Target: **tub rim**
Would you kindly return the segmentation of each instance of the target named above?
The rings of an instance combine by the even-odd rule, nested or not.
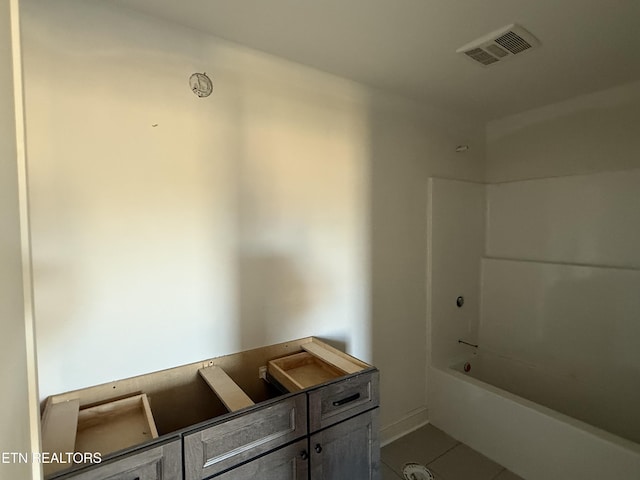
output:
[[[448,367],[443,368],[432,364],[430,367],[480,388],[487,390],[492,393],[503,397],[523,407],[540,414],[546,415],[555,421],[567,424],[574,428],[578,429],[599,440],[606,441],[635,454],[640,455],[640,444],[570,416],[540,404],[478,379],[470,375],[456,369],[456,367],[471,359],[468,359],[462,362],[458,362]]]

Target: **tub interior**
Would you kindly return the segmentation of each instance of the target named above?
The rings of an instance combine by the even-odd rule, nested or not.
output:
[[[640,417],[636,411],[639,404],[637,400],[637,385],[629,384],[629,392],[614,390],[603,385],[599,388],[565,376],[549,372],[540,367],[488,351],[480,351],[461,362],[450,367],[456,371],[543,406],[633,442],[640,443]]]

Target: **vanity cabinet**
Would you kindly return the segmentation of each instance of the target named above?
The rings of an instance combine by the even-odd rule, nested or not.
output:
[[[253,478],[259,480],[378,480],[380,476],[378,370],[314,338],[302,339],[252,350],[50,397],[47,401],[42,420],[44,452],[100,452],[104,461],[91,465],[45,465],[45,480],[231,480]]]

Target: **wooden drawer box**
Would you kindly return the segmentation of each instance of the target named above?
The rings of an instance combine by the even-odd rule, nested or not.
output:
[[[298,391],[321,384],[370,368],[367,364],[321,342],[315,340],[301,346],[303,351],[298,353],[269,361],[268,366],[268,372],[272,379],[276,380],[280,385],[290,392]]]
[[[307,434],[307,419],[306,396],[301,394],[280,401],[194,433],[184,435],[185,480],[200,480],[216,474],[303,436]]]
[[[345,372],[327,363],[315,356],[307,352],[303,352],[292,355],[280,359],[274,360],[269,363],[269,373],[274,378],[284,387],[291,392],[297,391],[333,380],[345,375]]]
[[[368,371],[356,376],[349,377],[344,380],[308,392],[309,400],[309,426],[310,432],[315,432],[365,411],[379,406],[378,384],[379,380],[379,371]]]
[[[65,455],[70,452],[76,452],[105,455],[132,447],[156,439],[158,435],[146,394],[140,394],[80,409],[78,399],[56,402],[51,400],[47,403],[43,417],[43,452]],[[45,475],[67,467],[65,463],[44,463]]]
[[[157,431],[146,395],[142,394],[79,410],[78,417],[76,440],[76,450],[80,452],[100,452],[104,454],[121,450],[143,443],[158,437]]]

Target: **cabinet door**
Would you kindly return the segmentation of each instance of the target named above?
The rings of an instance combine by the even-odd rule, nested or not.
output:
[[[163,480],[182,480],[182,450],[181,441],[178,439],[166,444],[141,451],[142,452],[127,454],[122,457],[72,473],[54,478],[62,480]]]
[[[303,439],[291,445],[284,447],[234,469],[221,474],[211,480],[245,480],[249,479],[260,480],[308,480],[308,463],[307,440]]]
[[[319,432],[310,437],[311,475],[311,480],[380,480],[380,453],[378,431],[378,408],[376,408]]]

